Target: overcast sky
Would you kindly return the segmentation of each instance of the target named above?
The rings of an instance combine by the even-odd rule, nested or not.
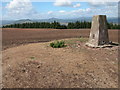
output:
[[[51,2],[32,2],[29,0],[12,0],[9,2],[2,2],[2,10],[0,12],[2,16],[2,19],[7,20],[12,19],[41,19],[56,18],[67,19],[71,18],[88,17],[92,17],[94,15],[107,15],[107,17],[118,17],[118,3],[116,2],[105,2],[104,0],[101,2],[72,2],[69,0],[58,0]]]

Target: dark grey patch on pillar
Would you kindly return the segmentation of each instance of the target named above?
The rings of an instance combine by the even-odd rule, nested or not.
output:
[[[87,45],[93,47],[97,47],[107,44],[109,44],[109,39],[107,26],[107,22],[106,15],[95,15],[97,16],[93,16],[92,22],[92,26],[91,29],[88,43],[86,43]]]

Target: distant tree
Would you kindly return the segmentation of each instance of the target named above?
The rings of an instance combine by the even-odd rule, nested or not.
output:
[[[47,22],[41,22],[27,23],[17,24],[5,25],[1,27],[4,28],[47,28],[62,29],[74,29],[87,28],[91,28],[91,22],[81,21],[82,22],[78,21],[74,22],[76,23],[71,22],[70,21],[66,27],[66,25],[62,25],[58,22],[55,21],[51,23]],[[108,29],[120,29],[120,25],[119,24],[107,23]]]
[[[74,28],[79,29],[80,27],[80,22],[79,21],[75,22],[74,27]]]
[[[74,29],[74,23],[70,23],[72,22],[68,23],[68,24],[67,28],[70,29]]]

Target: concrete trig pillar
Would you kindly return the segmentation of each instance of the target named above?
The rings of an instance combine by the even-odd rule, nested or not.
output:
[[[109,39],[107,26],[107,22],[106,15],[95,15],[97,16],[93,16],[92,22],[92,26],[90,32],[89,40],[87,44],[86,42],[87,45],[93,47],[97,47],[107,44],[109,44]]]

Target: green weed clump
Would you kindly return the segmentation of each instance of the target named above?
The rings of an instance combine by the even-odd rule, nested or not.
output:
[[[50,43],[50,46],[54,48],[59,48],[66,47],[65,42],[63,41],[58,41]]]
[[[36,58],[34,57],[29,57],[33,60]]]

